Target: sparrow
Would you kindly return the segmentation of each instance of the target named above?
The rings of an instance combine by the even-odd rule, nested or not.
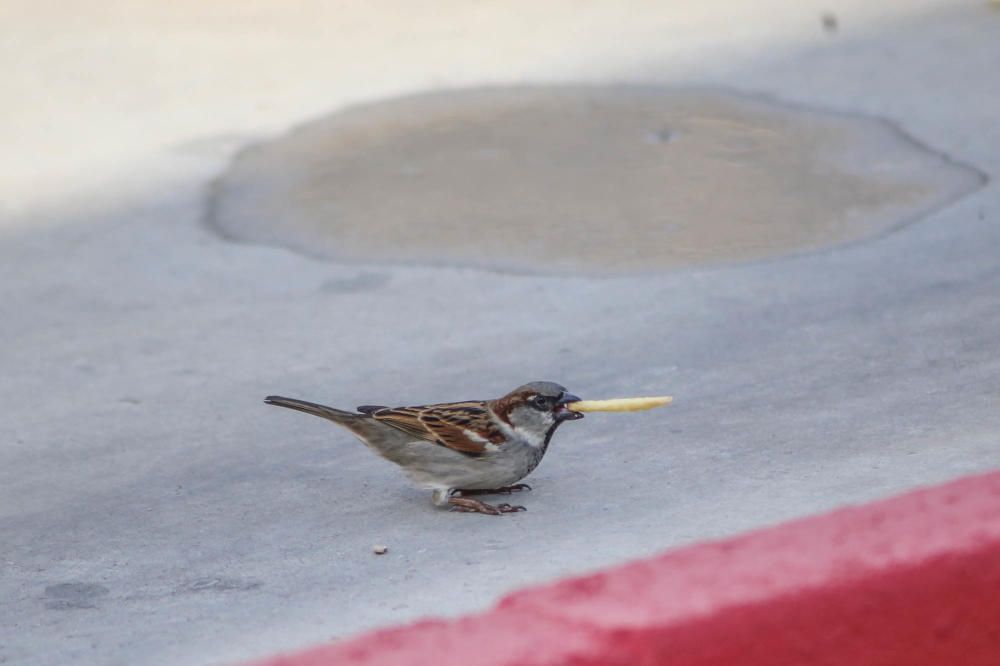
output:
[[[566,407],[580,399],[554,382],[530,382],[497,399],[390,408],[385,406],[364,405],[351,412],[301,400],[278,396],[267,396],[265,403],[289,408],[327,419],[349,430],[378,455],[398,465],[411,480],[432,491],[432,502],[438,506],[449,506],[452,510],[497,515],[525,510],[524,506],[513,506],[507,503],[493,505],[477,500],[473,496],[530,490],[529,486],[518,482],[534,470],[545,454],[555,430],[565,421],[583,418],[583,414]]]

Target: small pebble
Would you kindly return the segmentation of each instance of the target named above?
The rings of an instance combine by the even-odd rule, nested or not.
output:
[[[830,12],[826,12],[821,15],[821,24],[825,32],[830,33],[836,33],[839,27],[839,22],[836,15]]]
[[[373,550],[374,554],[379,555],[385,554],[388,550],[387,546],[381,545],[374,545]]]

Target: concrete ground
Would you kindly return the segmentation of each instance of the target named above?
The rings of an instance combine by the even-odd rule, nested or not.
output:
[[[987,2],[942,0],[704,3],[695,14],[656,3],[476,4],[330,6],[273,2],[178,3],[135,11],[109,1],[103,9],[37,1],[6,3],[0,21],[0,369],[0,664],[225,663],[421,616],[475,610],[518,586],[1000,465],[1000,84],[1000,13]],[[238,147],[345,104],[433,87],[550,81],[627,82],[716,85],[810,106],[883,117],[931,148],[982,173],[983,187],[890,235],[807,255],[619,278],[513,276],[474,268],[325,263],[276,248],[226,242],[202,225],[206,189]],[[343,406],[489,397],[531,379],[553,379],[586,397],[671,392],[673,407],[637,415],[595,415],[564,426],[522,500],[528,512],[499,518],[439,512],[395,470],[325,422],[263,406],[262,396],[282,392]]]

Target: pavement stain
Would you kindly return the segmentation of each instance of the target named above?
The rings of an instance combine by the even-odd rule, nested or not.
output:
[[[879,235],[982,185],[979,174],[929,150],[887,121],[794,106],[721,89],[583,85],[483,88],[420,94],[346,109],[300,127],[283,136],[242,149],[209,194],[204,222],[227,238],[285,246],[310,256],[339,260],[469,266],[503,271],[557,273],[625,272],[755,260],[818,249]],[[364,272],[328,281],[320,287],[328,293],[378,290],[389,281],[385,274]]]
[[[46,609],[55,610],[64,610],[96,608],[98,601],[109,594],[110,590],[100,584],[81,582],[63,582],[47,586],[44,591],[44,601]]]
[[[185,583],[177,589],[177,594],[190,593],[213,592],[246,591],[256,589],[263,585],[262,581],[251,578],[228,577],[222,576],[214,577],[210,576],[195,579]]]
[[[388,285],[392,277],[387,273],[363,271],[353,276],[329,279],[320,285],[320,291],[332,293],[350,293],[372,291],[378,290]]]

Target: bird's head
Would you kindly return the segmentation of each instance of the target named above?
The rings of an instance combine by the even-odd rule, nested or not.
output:
[[[565,421],[583,418],[583,414],[569,409],[567,405],[580,399],[566,390],[564,386],[551,382],[540,381],[529,383],[519,387],[494,403],[493,408],[495,413],[516,429],[523,432],[536,434],[547,439],[559,424]]]

